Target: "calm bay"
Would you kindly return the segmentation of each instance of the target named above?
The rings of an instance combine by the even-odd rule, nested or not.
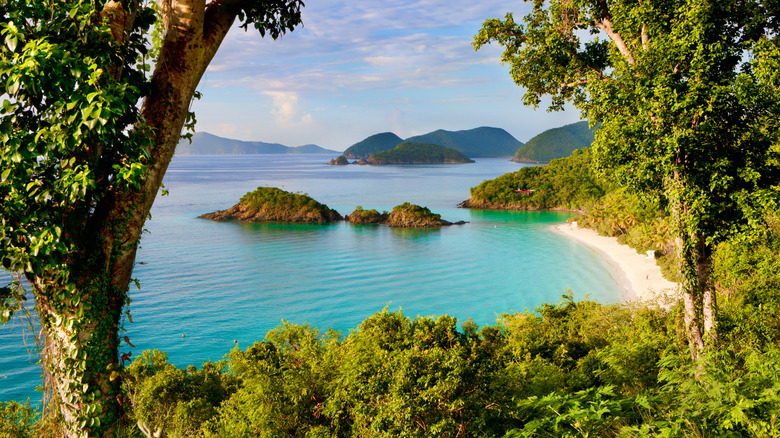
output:
[[[475,164],[412,166],[327,166],[328,155],[245,155],[241,156],[175,156],[164,182],[171,195],[157,197],[138,256],[135,275],[142,287],[130,289],[132,324],[125,316],[123,325],[134,348],[124,343],[119,353],[132,352],[134,357],[144,350],[154,348],[166,351],[171,362],[179,366],[221,359],[235,344],[244,349],[284,320],[297,324],[308,323],[324,331],[331,328],[347,333],[375,311],[402,309],[406,316],[450,314],[462,321],[471,318],[480,325],[495,323],[497,315],[534,308],[544,302],[557,302],[568,288],[578,300],[586,296],[605,303],[619,300],[619,289],[606,263],[586,247],[548,230],[551,225],[565,221],[572,214],[560,212],[503,212],[458,209],[457,204],[468,197],[470,187],[523,166],[504,159],[477,159]],[[307,194],[345,215],[358,206],[383,211],[406,201],[425,206],[449,221],[469,221],[465,224],[431,230],[393,229],[382,226],[267,224],[219,223],[196,218],[200,214],[233,206],[243,194],[260,186],[270,186]],[[19,322],[0,329],[0,400],[41,399],[35,388],[41,381],[36,357],[27,352]]]

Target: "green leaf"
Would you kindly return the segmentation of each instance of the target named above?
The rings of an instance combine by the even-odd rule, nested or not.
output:
[[[14,52],[17,46],[18,41],[17,40],[16,36],[7,35],[5,39],[5,43],[8,48],[11,52]]]

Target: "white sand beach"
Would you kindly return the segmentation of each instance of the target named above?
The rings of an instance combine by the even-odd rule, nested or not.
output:
[[[615,237],[600,236],[592,229],[576,227],[571,224],[562,224],[551,227],[557,232],[583,243],[598,254],[616,270],[618,283],[624,291],[623,301],[635,301],[656,303],[664,307],[668,306],[678,297],[679,285],[662,278],[661,271],[653,259],[644,254],[637,253],[635,249],[618,243]]]

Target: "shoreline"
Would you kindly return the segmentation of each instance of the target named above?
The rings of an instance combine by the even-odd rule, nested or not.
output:
[[[649,304],[655,303],[665,307],[670,307],[679,296],[679,284],[669,281],[662,277],[660,269],[654,260],[645,255],[637,253],[636,250],[627,245],[618,244],[616,237],[600,236],[595,230],[573,226],[569,224],[561,224],[550,227],[552,231],[582,243],[592,250],[608,263],[613,270],[614,277],[621,291],[621,302],[637,301]]]

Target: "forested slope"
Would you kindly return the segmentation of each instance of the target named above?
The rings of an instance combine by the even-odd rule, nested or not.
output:
[[[343,154],[344,157],[350,159],[368,158],[371,154],[392,149],[397,145],[404,141],[400,137],[393,133],[389,132],[376,134],[352,145],[345,150]]]
[[[513,161],[534,163],[539,162],[548,162],[552,160],[569,156],[576,150],[589,147],[594,139],[595,129],[590,129],[587,121],[584,121],[547,130],[535,136],[525,144],[518,148],[514,155]]]
[[[387,151],[379,152],[373,154],[367,159],[368,163],[377,165],[384,164],[448,164],[471,163],[475,162],[465,155],[453,149],[435,144],[421,143],[402,142],[392,149]]]
[[[521,210],[556,209],[582,210],[590,203],[602,197],[607,187],[607,183],[596,176],[592,169],[591,155],[589,149],[577,150],[571,157],[554,160],[545,166],[530,166],[481,183],[477,187],[471,188],[471,197],[460,205],[469,208]]]

